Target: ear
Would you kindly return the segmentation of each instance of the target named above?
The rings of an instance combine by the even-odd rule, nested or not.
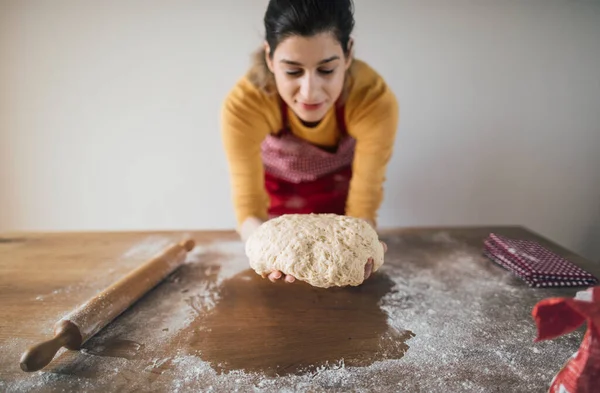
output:
[[[348,70],[348,69],[352,63],[352,61],[354,57],[354,40],[351,36],[348,42],[347,54],[346,58],[345,69]]]
[[[265,40],[264,45],[264,51],[265,61],[267,65],[267,66],[271,72],[272,73],[274,73],[273,64],[272,57],[271,59],[270,52],[271,52],[269,44]]]

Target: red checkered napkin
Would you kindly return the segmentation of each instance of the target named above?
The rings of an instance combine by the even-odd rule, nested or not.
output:
[[[592,286],[598,284],[598,279],[591,274],[558,255],[532,241],[511,239],[492,233],[484,243],[485,247],[484,254],[494,262],[510,271],[528,283],[532,287]]]
[[[514,274],[525,281],[531,286],[536,287],[542,287],[557,286],[557,280],[540,278],[535,275],[527,266],[522,266],[514,261],[511,254],[507,254],[500,248],[495,245],[490,239],[485,241],[485,249],[484,254],[490,259],[496,263]],[[564,280],[563,286],[576,286],[578,283],[571,284],[569,280]],[[584,282],[582,285],[586,285]]]
[[[491,259],[496,263],[502,267],[512,272],[521,278],[528,280],[532,278],[531,271],[519,265],[512,261],[510,257],[505,256],[504,252],[500,249],[488,239],[484,242],[485,246],[484,255]]]

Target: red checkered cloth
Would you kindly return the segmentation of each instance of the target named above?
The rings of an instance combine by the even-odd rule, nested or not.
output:
[[[341,137],[335,151],[333,152],[311,144],[294,135],[289,128],[288,119],[288,109],[283,101],[281,110],[283,129],[275,135],[268,135],[261,144],[261,155],[265,170],[269,174],[277,178],[293,183],[309,182],[314,181],[326,175],[351,167],[355,155],[356,140],[347,133],[344,117],[344,106],[336,106],[335,111],[337,124],[341,131]]]
[[[342,137],[335,155],[320,148],[307,143],[298,143],[298,138],[290,134],[284,134],[279,136],[268,136],[263,142],[261,147],[264,166],[267,172],[287,181],[294,183],[312,181],[351,165],[353,161],[356,141],[348,136]]]
[[[576,354],[567,362],[551,382],[549,393],[596,393],[600,391],[600,287],[596,286],[585,291],[578,292],[575,298],[553,298],[545,299],[536,304],[532,312],[533,317],[537,325],[538,333],[535,341],[550,340],[573,331],[587,321],[587,330],[580,347]]]
[[[532,241],[511,239],[492,233],[484,243],[484,254],[490,259],[522,279],[529,285],[533,287],[572,287],[597,285],[599,281],[596,277],[560,256]]]

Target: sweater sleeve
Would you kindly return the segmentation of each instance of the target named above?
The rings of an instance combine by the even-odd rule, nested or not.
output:
[[[266,221],[269,198],[264,186],[264,170],[260,153],[261,143],[269,132],[273,114],[272,105],[263,95],[258,92],[246,81],[240,81],[227,97],[222,108],[222,139],[229,168],[233,201],[238,227],[249,217],[256,217]]]
[[[348,131],[356,140],[356,149],[353,164],[353,176],[351,181],[346,210],[347,215],[370,220],[375,224],[377,220],[377,212],[383,200],[383,184],[385,180],[387,166],[392,155],[399,119],[399,107],[395,96],[379,76],[374,76],[375,80],[367,87],[358,89],[349,97],[347,105],[348,110],[347,117]]]

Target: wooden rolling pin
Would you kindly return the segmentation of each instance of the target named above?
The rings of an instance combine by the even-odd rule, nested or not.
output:
[[[162,253],[140,266],[70,313],[57,322],[54,327],[54,338],[34,346],[24,352],[20,360],[20,366],[23,371],[30,372],[39,370],[48,365],[62,346],[72,350],[78,350],[89,339],[185,262],[186,253],[192,250],[195,245],[194,240],[186,240],[167,249]]]

